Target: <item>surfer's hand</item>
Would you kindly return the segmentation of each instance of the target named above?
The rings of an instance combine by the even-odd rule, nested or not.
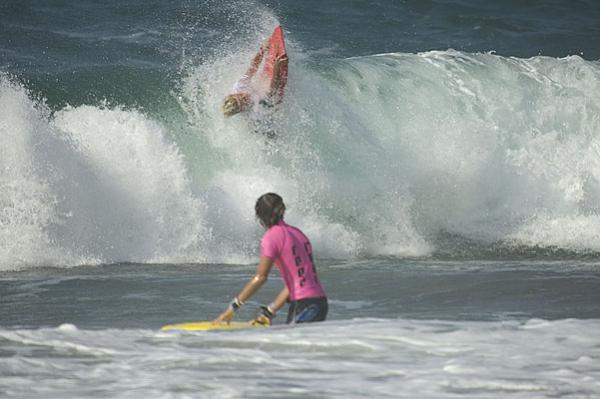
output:
[[[213,321],[213,324],[219,324],[225,322],[229,323],[233,318],[235,313],[232,308],[229,308],[223,312],[218,318]]]
[[[275,62],[278,64],[287,64],[288,62],[288,56],[284,54],[276,58]]]
[[[270,326],[273,324],[272,323],[271,319],[264,315],[260,315],[255,319],[251,321],[251,324],[254,325]]]
[[[275,316],[274,312],[269,309],[269,307],[265,306],[261,306],[261,312],[260,314],[255,320],[251,321],[252,326],[253,325],[259,325],[268,326],[272,325],[272,320]]]

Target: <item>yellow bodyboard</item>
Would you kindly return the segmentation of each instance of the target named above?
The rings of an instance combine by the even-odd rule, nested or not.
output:
[[[221,330],[234,330],[258,328],[263,328],[268,326],[258,325],[260,324],[253,325],[249,322],[236,322],[213,324],[213,321],[201,321],[197,322],[192,322],[173,324],[166,325],[161,327],[161,331],[198,331]]]

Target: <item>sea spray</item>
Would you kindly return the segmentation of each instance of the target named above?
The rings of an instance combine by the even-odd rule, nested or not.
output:
[[[278,191],[288,204],[287,221],[302,227],[313,240],[318,256],[340,258],[386,255],[420,256],[456,250],[465,242],[501,249],[547,247],[579,252],[598,252],[600,187],[599,99],[600,65],[576,56],[558,59],[549,57],[509,58],[488,53],[470,54],[451,50],[409,54],[398,53],[307,63],[290,33],[290,79],[283,104],[264,126],[245,115],[224,119],[220,109],[222,99],[246,67],[255,45],[188,64],[176,94],[184,121],[144,112],[140,109],[105,104],[69,106],[51,112],[22,85],[2,76],[2,227],[1,267],[122,262],[250,262],[255,258],[261,230],[253,217],[253,203],[260,193]],[[268,139],[263,128],[275,133],[275,139]],[[467,256],[479,256],[474,252],[467,247]]]
[[[52,194],[48,183],[40,174],[31,152],[37,141],[38,133],[45,128],[43,105],[39,111],[23,89],[5,75],[0,75],[0,204],[1,208],[0,219],[0,269],[7,267],[17,267],[22,264],[39,264],[60,255],[52,246],[49,238],[43,228],[55,220],[55,198]]]
[[[231,175],[244,176],[232,186],[257,184],[255,195],[270,188],[278,190],[295,206],[297,222],[312,225],[311,234],[332,239],[339,250],[321,248],[327,256],[422,255],[437,251],[448,234],[459,241],[518,246],[556,247],[576,251],[597,251],[597,229],[592,227],[598,211],[598,173],[597,150],[599,65],[576,56],[562,59],[535,57],[529,59],[507,58],[488,53],[470,54],[450,50],[411,54],[398,53],[331,61],[314,65],[291,61],[288,94],[278,115],[277,138],[272,142],[266,140],[244,115],[225,120],[219,113],[220,101],[243,68],[245,57],[234,55],[198,67],[187,82],[190,87],[202,87],[205,83],[214,89],[201,94],[202,117],[196,120],[199,133],[229,162],[224,167]],[[562,221],[573,218],[580,221],[563,230]],[[252,201],[250,195],[243,197],[243,202]],[[333,225],[339,229],[326,232]]]
[[[68,107],[51,115],[44,104],[33,99],[24,88],[3,78],[1,89],[2,108],[3,168],[3,218],[1,227],[3,268],[15,268],[21,265],[67,265],[126,261],[155,262],[170,260],[201,260],[204,253],[202,240],[210,235],[203,227],[204,207],[200,200],[192,196],[182,159],[176,147],[165,139],[163,128],[139,112],[88,106]]]

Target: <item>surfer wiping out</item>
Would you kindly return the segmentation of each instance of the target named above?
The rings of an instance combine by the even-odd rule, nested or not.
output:
[[[226,118],[251,109],[258,104],[269,108],[281,102],[282,98],[279,93],[279,89],[281,82],[281,66],[288,64],[288,59],[286,55],[281,56],[275,60],[273,72],[274,75],[267,93],[261,95],[259,88],[253,86],[252,81],[257,71],[259,65],[262,59],[265,48],[261,47],[253,59],[250,67],[240,80],[237,81],[233,87],[233,94],[228,95],[224,101],[223,108],[223,112]]]
[[[212,323],[230,322],[233,318],[236,310],[244,304],[266,281],[273,264],[278,267],[284,282],[284,287],[270,305],[263,307],[260,315],[252,322],[253,324],[270,325],[275,314],[286,302],[290,303],[286,323],[300,323],[321,321],[325,320],[328,309],[328,302],[324,291],[318,279],[316,270],[313,260],[311,243],[304,233],[297,228],[286,224],[283,219],[285,208],[282,197],[274,193],[268,193],[261,196],[257,201],[255,206],[256,216],[266,231],[261,241],[260,252],[260,260],[254,276],[233,300],[230,306]]]
[[[253,58],[247,71],[235,84],[232,89],[232,93],[225,98],[222,109],[224,116],[229,117],[245,111],[252,111],[260,113],[260,108],[270,108],[282,102],[284,90],[287,80],[288,60],[283,39],[283,31],[279,25],[273,33],[263,44]],[[264,59],[264,65],[259,74],[259,68]]]

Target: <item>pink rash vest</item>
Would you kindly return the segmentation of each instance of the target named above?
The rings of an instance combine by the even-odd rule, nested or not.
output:
[[[298,229],[285,223],[282,219],[278,223],[270,227],[264,235],[261,241],[261,256],[266,256],[272,259],[275,264],[279,269],[285,284],[289,291],[289,300],[294,301],[306,298],[319,297],[326,297],[325,293],[317,277],[317,273],[313,261],[311,244],[307,237]]]

